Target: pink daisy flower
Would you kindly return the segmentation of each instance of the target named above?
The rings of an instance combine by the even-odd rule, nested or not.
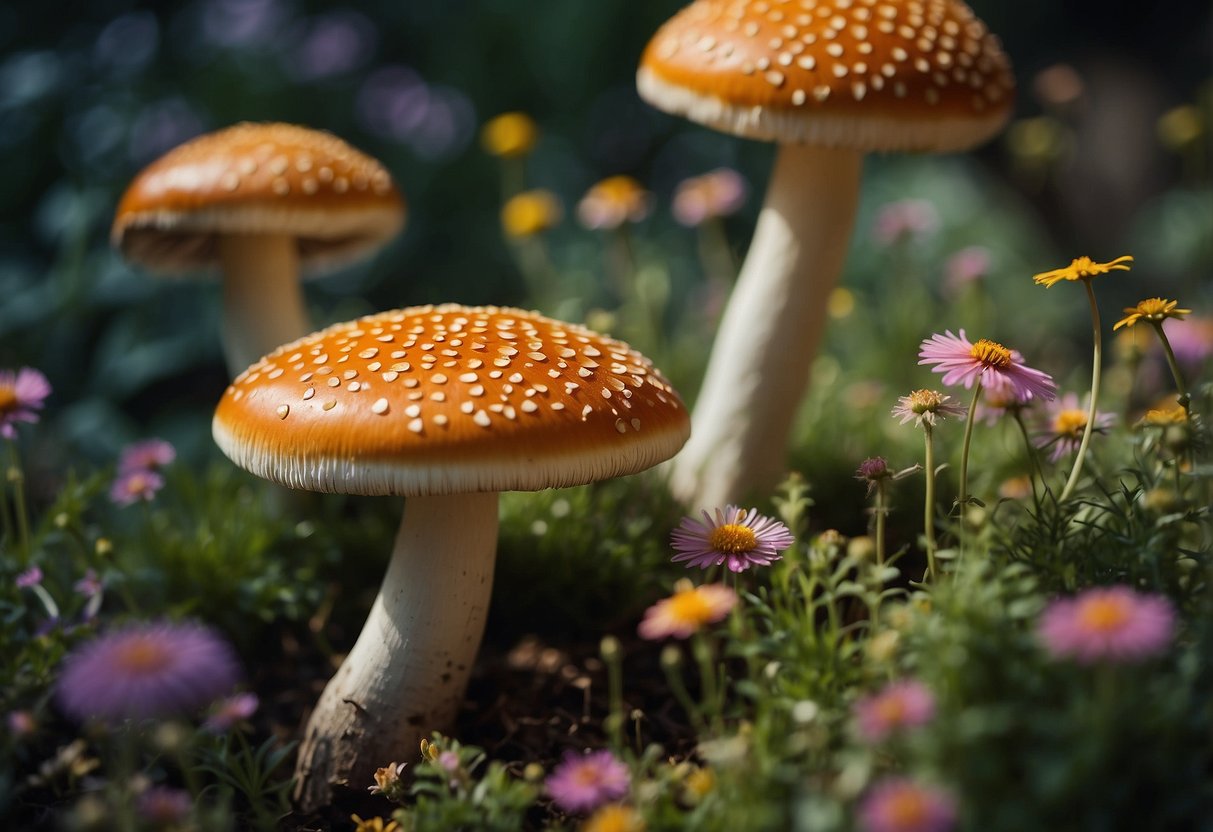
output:
[[[627,767],[608,750],[601,750],[582,755],[569,751],[544,783],[548,793],[559,808],[569,812],[588,812],[606,803],[620,800],[626,796],[630,787],[630,773]]]
[[[951,294],[958,294],[966,286],[982,279],[989,273],[991,259],[989,250],[978,245],[959,250],[949,257],[944,266],[944,286]]]
[[[948,330],[945,335],[935,334],[920,345],[919,365],[934,365],[932,370],[943,374],[943,383],[947,385],[961,384],[970,389],[979,380],[984,386],[1001,382],[1009,386],[1021,402],[1036,397],[1051,401],[1056,396],[1056,384],[1047,373],[1024,366],[1022,354],[984,338],[975,343],[968,341],[962,328],[957,336]]]
[[[1076,393],[1067,393],[1060,399],[1050,404],[1047,414],[1048,419],[1043,431],[1034,441],[1038,448],[1051,448],[1050,460],[1055,462],[1079,448],[1088,420],[1088,407],[1080,406]],[[1113,414],[1097,411],[1092,432],[1101,433],[1106,432],[1115,422],[1116,418]]]
[[[197,710],[226,693],[234,684],[239,674],[237,660],[230,646],[210,629],[196,624],[134,624],[98,637],[79,646],[66,657],[56,687],[56,698],[63,712],[80,721],[94,718],[116,724],[126,719],[149,719]]]
[[[678,185],[673,198],[671,210],[675,220],[686,227],[695,227],[712,218],[728,216],[739,210],[746,200],[748,189],[746,181],[737,171],[727,168],[720,168],[696,177],[686,179]]]
[[[124,473],[120,473],[111,486],[110,493],[111,501],[121,507],[127,507],[141,501],[151,502],[156,494],[164,485],[164,478],[154,471],[137,469]]]
[[[1131,662],[1145,659],[1165,651],[1172,640],[1175,624],[1175,612],[1169,601],[1161,595],[1138,592],[1127,586],[1112,586],[1088,589],[1071,598],[1057,599],[1044,611],[1038,623],[1037,634],[1046,650],[1055,657],[1072,659],[1081,664],[1091,664],[1104,660],[1115,662]]]
[[[14,439],[16,435],[15,425],[20,422],[33,423],[38,421],[39,417],[36,411],[40,410],[52,389],[46,377],[39,371],[29,368],[23,368],[15,373],[9,370],[0,370],[0,437],[7,439]]]
[[[935,699],[930,690],[918,680],[902,680],[890,684],[877,693],[859,699],[854,704],[853,711],[860,736],[869,743],[879,743],[896,732],[923,725],[931,721],[935,714]]]
[[[259,699],[256,694],[249,692],[242,692],[222,699],[213,706],[209,715],[203,724],[204,728],[214,733],[225,733],[253,715],[259,707]]]
[[[40,585],[43,579],[43,573],[40,567],[34,565],[17,575],[15,582],[16,588],[31,588]]]
[[[155,471],[166,466],[176,459],[176,451],[172,444],[164,440],[156,438],[152,438],[133,443],[124,448],[119,458],[117,469],[120,474],[131,473],[137,471]]]
[[[887,778],[877,783],[863,799],[858,809],[859,828],[865,832],[946,832],[955,826],[957,819],[957,809],[955,801],[950,794],[938,789],[921,785],[904,778]]]
[[[724,564],[733,572],[741,572],[753,566],[767,566],[781,557],[780,553],[794,543],[794,537],[784,524],[772,518],[759,514],[756,509],[744,510],[729,504],[724,509],[716,508],[711,516],[706,510],[702,511],[703,522],[685,516],[679,528],[673,531],[671,538],[673,548],[678,552],[672,557],[672,562],[686,562],[688,568],[695,566],[703,568]]]
[[[1023,410],[1030,400],[1020,398],[1014,386],[997,376],[991,376],[988,380],[989,384],[984,384],[982,394],[976,409],[975,418],[990,426],[997,424],[1000,420],[1008,414]]]
[[[696,587],[684,579],[676,582],[674,595],[658,602],[648,609],[638,628],[638,632],[643,638],[654,640],[668,637],[687,638],[707,624],[723,620],[738,602],[736,591],[720,583]]]

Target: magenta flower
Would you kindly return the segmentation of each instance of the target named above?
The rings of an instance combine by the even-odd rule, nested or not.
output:
[[[746,181],[737,171],[727,168],[720,168],[702,175],[684,180],[677,186],[673,199],[671,210],[676,221],[687,227],[695,227],[712,218],[728,216],[739,210],[746,200],[748,189]]]
[[[5,724],[10,734],[14,737],[21,738],[33,735],[37,729],[38,725],[36,720],[31,712],[27,710],[15,710],[9,712],[5,718]]]
[[[875,785],[863,799],[858,809],[859,828],[865,832],[947,832],[956,826],[957,806],[951,795],[939,789],[921,785],[905,778],[886,778]]]
[[[1067,393],[1061,399],[1051,403],[1047,411],[1048,420],[1041,434],[1034,440],[1037,447],[1044,448],[1051,447],[1050,459],[1055,462],[1079,448],[1087,424],[1089,408],[1079,406],[1077,395],[1073,393]],[[1093,432],[1100,433],[1106,432],[1115,422],[1116,418],[1114,414],[1096,411]]]
[[[74,584],[73,588],[75,592],[87,598],[92,598],[100,593],[103,587],[102,581],[93,569],[87,568],[83,577]]]
[[[724,509],[714,509],[714,516],[703,510],[703,523],[690,517],[684,517],[680,526],[671,535],[672,546],[678,553],[672,557],[672,562],[686,562],[688,567],[697,566],[705,568],[725,563],[732,572],[741,572],[753,566],[767,566],[781,557],[780,553],[794,543],[794,537],[783,523],[760,514],[756,509],[744,510],[728,504]]]
[[[982,279],[988,274],[990,266],[990,253],[988,249],[978,246],[962,248],[947,259],[944,266],[944,286],[951,294],[958,294],[964,287]]]
[[[853,711],[860,736],[869,743],[880,743],[892,734],[930,722],[935,714],[935,699],[930,690],[921,682],[914,680],[902,680],[890,684],[877,693],[859,699],[854,704]]]
[[[120,473],[113,483],[110,490],[110,497],[112,502],[121,507],[126,507],[141,501],[151,502],[156,494],[164,485],[164,480],[162,476],[152,470],[133,470],[126,473]]]
[[[1038,397],[1048,401],[1056,397],[1056,384],[1048,374],[1025,366],[1021,354],[984,338],[975,343],[968,341],[962,328],[958,336],[949,331],[944,335],[936,334],[921,343],[919,357],[919,365],[934,365],[933,371],[944,374],[942,381],[946,385],[960,384],[969,389],[979,380],[984,386],[1002,383],[1009,386],[1020,402]]]
[[[1072,659],[1081,664],[1091,664],[1102,661],[1117,662],[1134,662],[1162,653],[1171,642],[1175,625],[1175,612],[1169,601],[1161,595],[1138,592],[1128,586],[1112,586],[1088,589],[1071,598],[1063,598],[1053,601],[1043,613],[1038,623],[1037,634],[1046,650],[1055,657]]]
[[[117,469],[119,474],[126,474],[142,471],[156,471],[166,466],[175,460],[176,452],[173,444],[161,439],[153,438],[136,442],[129,445],[122,451],[118,462]]]
[[[43,579],[43,573],[39,566],[34,565],[17,575],[15,582],[16,588],[31,588],[40,585]]]
[[[982,394],[976,409],[975,417],[988,425],[994,425],[1008,414],[1020,411],[1027,405],[1030,400],[1021,399],[1018,395],[1015,387],[1000,377],[991,375],[988,380],[989,384],[983,384]]]
[[[241,692],[225,698],[217,702],[213,707],[209,715],[203,724],[204,728],[214,733],[225,733],[253,715],[259,707],[259,699],[256,694],[249,692]]]
[[[886,204],[879,209],[872,232],[874,239],[880,243],[887,245],[931,234],[939,227],[939,217],[931,202],[920,199],[906,199]]]
[[[16,436],[15,426],[18,422],[35,423],[39,418],[37,411],[43,407],[44,401],[50,394],[52,389],[46,377],[39,371],[29,368],[23,368],[15,373],[10,370],[0,370],[0,437],[13,440]]]
[[[694,587],[689,580],[682,579],[675,584],[673,595],[649,607],[638,628],[639,633],[644,639],[655,640],[667,637],[686,638],[698,631],[705,625],[722,620],[739,601],[735,591],[721,583]]]
[[[55,691],[58,704],[66,714],[77,720],[96,719],[116,724],[126,719],[148,719],[195,711],[226,693],[234,684],[239,674],[237,660],[230,646],[212,630],[198,624],[142,623],[109,632],[81,645],[66,656]]]
[[[626,766],[608,750],[601,750],[582,755],[569,751],[545,782],[546,789],[557,806],[568,812],[588,812],[603,804],[619,800],[626,796],[630,787],[630,774]]]

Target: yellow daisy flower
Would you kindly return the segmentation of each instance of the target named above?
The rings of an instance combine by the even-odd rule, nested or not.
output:
[[[560,203],[556,196],[548,190],[537,189],[521,193],[509,199],[502,208],[501,221],[506,234],[514,238],[525,238],[533,236],[550,229],[558,224],[562,213]]]
[[[1168,300],[1158,297],[1141,300],[1135,307],[1123,308],[1126,316],[1116,323],[1112,329],[1116,330],[1125,327],[1132,327],[1139,321],[1144,321],[1154,324],[1159,324],[1167,318],[1174,318],[1179,319],[1186,315],[1191,313],[1191,309],[1177,309],[1177,301]]]
[[[505,158],[516,158],[529,154],[535,146],[538,136],[537,126],[531,117],[521,112],[510,112],[495,117],[485,124],[481,132],[481,143],[486,152],[494,156]]]
[[[1069,266],[1037,274],[1033,278],[1034,282],[1049,287],[1062,280],[1074,281],[1088,278],[1115,270],[1130,270],[1134,258],[1130,255],[1124,255],[1106,263],[1098,263],[1085,256],[1073,260]]]
[[[610,804],[599,809],[587,819],[581,827],[581,832],[644,832],[646,823],[636,810],[630,807],[618,804]]]

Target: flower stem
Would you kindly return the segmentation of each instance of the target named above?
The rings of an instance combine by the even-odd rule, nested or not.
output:
[[[1190,396],[1187,390],[1183,375],[1179,367],[1171,345],[1163,329],[1161,320],[1157,322],[1151,321],[1153,326],[1163,346],[1170,370],[1177,386],[1178,394],[1177,401],[1183,408],[1186,415],[1190,416]]]
[[[1086,289],[1091,310],[1093,326],[1093,365],[1090,398],[1086,424],[1072,471],[1058,499],[1059,502],[1064,502],[1074,490],[1081,472],[1084,460],[1096,419],[1096,409],[1100,386],[1101,373],[1102,339],[1099,311],[1090,277],[1085,277],[1082,281]]]
[[[1014,419],[1021,433],[1032,468],[1033,474],[1028,474],[1033,493],[1034,503],[1039,508],[1039,497],[1036,482],[1036,476],[1040,477],[1042,484],[1048,491],[1048,485],[1045,481],[1035,447],[1032,442],[1020,408],[1016,407],[1012,411]]]
[[[925,468],[924,531],[928,564],[928,574],[933,580],[936,575],[935,553],[937,548],[934,527],[934,493],[935,477],[932,432],[931,426],[924,422],[923,426],[925,438]]]
[[[9,441],[9,453],[10,461],[6,476],[7,481],[11,484],[13,495],[14,512],[19,536],[19,563],[24,568],[30,560],[30,541],[29,522],[25,500],[24,485],[24,475],[20,459],[15,442]]]
[[[885,484],[883,480],[875,482],[876,494],[874,510],[875,516],[875,535],[876,559],[878,567],[883,567],[885,563]]]
[[[963,438],[960,468],[960,488],[958,500],[963,522],[964,507],[968,500],[968,461],[976,408],[983,388],[982,384],[980,380],[975,384],[974,392],[967,416]]]

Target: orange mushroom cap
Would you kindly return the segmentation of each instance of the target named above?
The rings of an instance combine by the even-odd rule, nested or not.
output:
[[[961,150],[994,136],[1010,115],[1015,85],[1009,62],[998,41],[967,5],[957,0],[696,0],[672,17],[655,35],[641,58],[637,81],[641,96],[657,107],[726,132],[759,139],[871,150]]]
[[[571,486],[641,471],[673,456],[689,436],[689,415],[676,392],[646,358],[626,344],[583,328],[519,309],[446,305],[398,309],[339,324],[281,347],[238,376],[222,397],[212,424],[216,443],[236,464],[260,476],[290,487],[319,491],[364,494],[433,495]]]
[[[224,234],[286,234],[296,237],[301,263],[306,267],[327,267],[354,260],[398,233],[404,222],[404,200],[383,165],[327,132],[281,123],[243,123],[190,140],[150,164],[133,181],[121,199],[111,231],[111,241],[128,258],[158,272],[175,273],[217,264],[216,236]]]

